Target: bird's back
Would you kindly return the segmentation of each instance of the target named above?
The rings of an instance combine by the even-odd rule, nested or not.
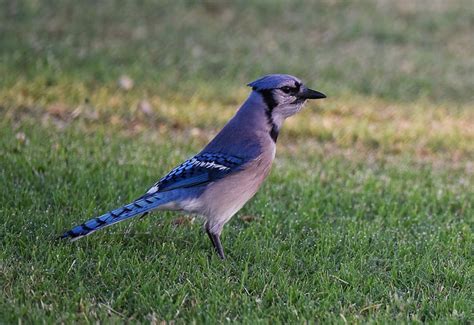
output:
[[[271,138],[269,133],[270,129],[266,112],[266,107],[260,96],[252,94],[240,108],[234,116],[215,137],[201,152],[219,152],[230,155],[245,156],[249,158],[256,158],[265,152],[273,152],[275,148],[275,143]]]

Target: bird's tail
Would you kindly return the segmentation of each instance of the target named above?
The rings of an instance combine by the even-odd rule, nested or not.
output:
[[[79,225],[64,233],[60,238],[64,239],[68,238],[74,241],[90,234],[96,231],[122,221],[133,217],[137,215],[146,213],[167,202],[160,197],[158,193],[147,194],[131,203],[114,210],[95,218],[89,220]]]

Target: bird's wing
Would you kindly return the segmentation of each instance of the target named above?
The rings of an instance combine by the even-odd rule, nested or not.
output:
[[[220,153],[201,153],[186,161],[174,169],[159,181],[147,191],[147,194],[168,191],[181,188],[186,188],[203,185],[217,180],[231,173],[241,170],[242,166],[250,160],[247,159]]]

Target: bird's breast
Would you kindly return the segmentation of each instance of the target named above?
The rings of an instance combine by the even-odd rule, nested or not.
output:
[[[270,151],[257,157],[244,166],[243,170],[236,172],[213,183],[209,184],[199,200],[203,203],[203,208],[200,214],[213,218],[229,218],[239,210],[249,200],[254,196],[271,170],[274,153]]]

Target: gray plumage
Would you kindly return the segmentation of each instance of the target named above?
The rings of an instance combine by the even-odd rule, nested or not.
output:
[[[220,237],[223,227],[236,212],[240,210],[247,201],[254,196],[269,173],[275,155],[277,138],[283,122],[286,118],[299,112],[308,99],[326,98],[324,94],[305,87],[300,80],[293,76],[281,74],[274,74],[265,76],[249,84],[252,89],[251,94],[234,116],[205,148],[198,154],[177,167],[155,184],[140,198],[129,204],[92,219],[64,233],[61,237],[75,240],[123,220],[154,210],[178,210],[202,216],[205,220],[204,227],[221,259],[225,257]]]

